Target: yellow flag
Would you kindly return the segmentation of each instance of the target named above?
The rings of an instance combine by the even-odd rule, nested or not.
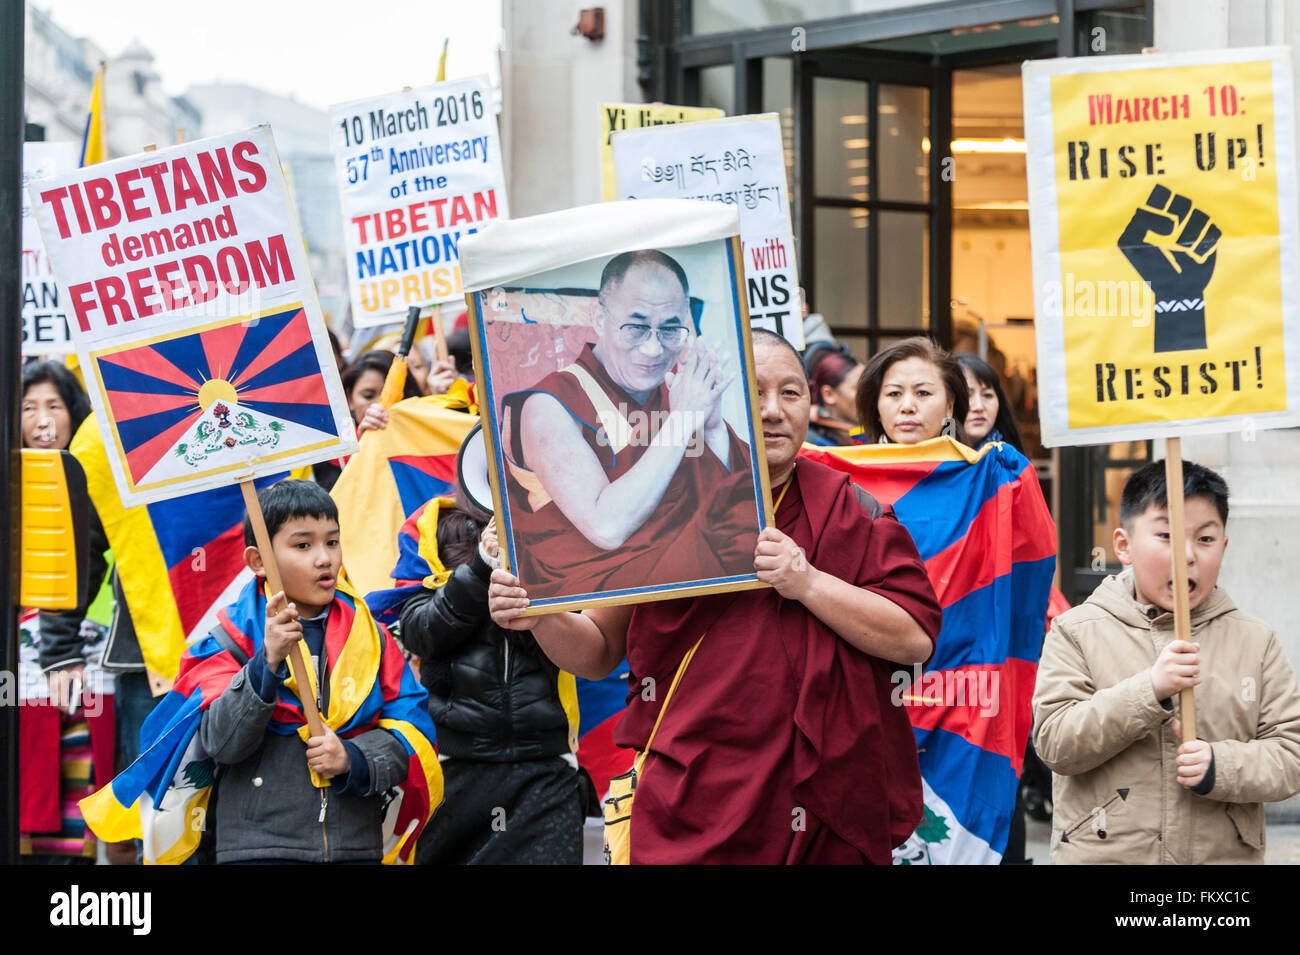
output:
[[[446,79],[446,66],[447,52],[449,41],[449,37],[444,40],[444,45],[436,78],[436,82],[444,82]]]
[[[89,110],[84,131],[80,165],[86,166],[108,160],[107,144],[104,128],[103,103],[103,88],[106,64],[101,61],[93,85]]]

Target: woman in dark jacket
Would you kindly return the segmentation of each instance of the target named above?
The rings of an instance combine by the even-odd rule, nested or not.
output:
[[[407,600],[401,611],[401,640],[409,652],[420,657],[420,679],[428,691],[444,779],[444,802],[421,837],[416,858],[420,864],[581,864],[583,843],[584,789],[571,746],[571,727],[560,696],[560,672],[539,649],[530,633],[501,630],[489,618],[487,595],[491,570],[498,565],[495,526],[471,515],[472,505],[462,502],[460,506],[440,509],[437,525],[437,554],[451,575],[437,590],[426,587]]]

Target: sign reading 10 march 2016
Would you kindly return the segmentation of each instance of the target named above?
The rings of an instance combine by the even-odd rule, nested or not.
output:
[[[264,126],[69,171],[29,185],[29,196],[68,310],[70,328],[122,502],[130,507],[321,461],[356,449],[355,434],[306,262],[306,252],[269,128]]]
[[[1024,66],[1024,99],[1042,433],[1045,445],[1083,444],[1296,425],[1300,380],[1297,295],[1297,217],[1291,65],[1288,50],[1269,48],[1029,62]]]
[[[331,139],[339,180],[354,327],[362,328],[388,323],[404,317],[408,307],[463,300],[458,249],[460,239],[479,230],[487,220],[508,217],[498,130],[487,77],[475,77],[338,105],[330,108]]]

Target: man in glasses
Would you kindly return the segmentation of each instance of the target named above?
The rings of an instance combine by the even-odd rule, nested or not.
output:
[[[534,597],[570,595],[750,573],[759,522],[747,446],[724,421],[720,401],[735,375],[696,337],[687,277],[679,263],[659,250],[643,250],[614,256],[602,271],[595,328],[598,341],[585,347],[573,364],[504,399],[502,430],[520,575]]]

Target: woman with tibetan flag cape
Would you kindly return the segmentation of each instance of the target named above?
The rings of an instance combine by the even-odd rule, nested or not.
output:
[[[433,746],[436,732],[427,712],[425,691],[416,683],[395,641],[372,617],[343,574],[324,621],[324,670],[309,666],[310,692],[319,699],[322,722],[348,745],[358,746],[366,757],[368,785],[358,791],[354,771],[327,781],[308,768],[303,744],[309,735],[293,678],[285,680],[267,708],[261,745],[231,766],[215,760],[203,743],[218,749],[237,732],[232,726],[204,724],[204,715],[218,699],[250,698],[249,707],[260,703],[246,664],[263,647],[267,603],[261,578],[249,583],[234,603],[219,613],[219,626],[184,652],[175,684],[142,727],[142,755],[106,787],[81,803],[87,822],[102,839],[143,838],[145,863],[178,864],[196,852],[207,817],[217,819],[216,861],[353,862],[410,863],[419,834],[442,798],[442,778]]]

